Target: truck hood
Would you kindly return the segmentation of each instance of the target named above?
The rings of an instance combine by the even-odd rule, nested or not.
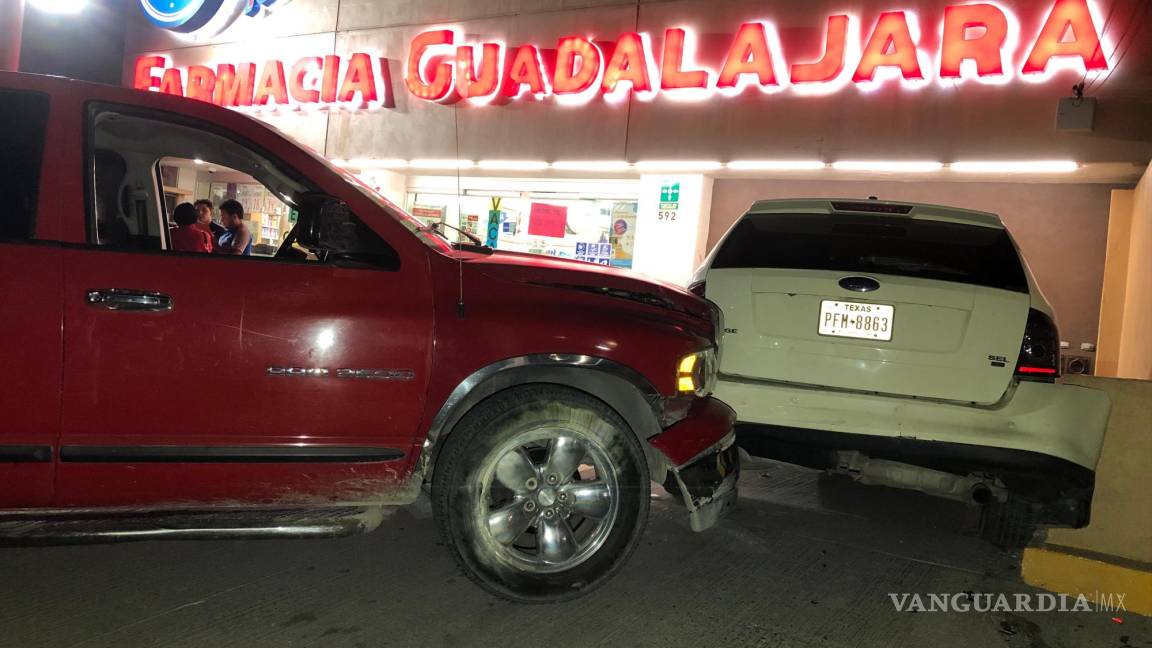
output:
[[[584,291],[646,304],[681,312],[705,320],[711,320],[710,309],[706,301],[673,284],[641,276],[618,269],[580,261],[516,252],[495,251],[490,254],[459,256],[466,265],[494,278],[549,287]]]

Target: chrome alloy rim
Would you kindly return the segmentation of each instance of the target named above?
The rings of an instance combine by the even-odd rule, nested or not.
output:
[[[596,553],[605,542],[615,523],[619,504],[619,491],[616,467],[608,454],[594,441],[569,428],[533,429],[515,436],[491,453],[480,473],[482,487],[479,492],[478,522],[485,540],[503,562],[528,572],[551,573],[574,568]]]

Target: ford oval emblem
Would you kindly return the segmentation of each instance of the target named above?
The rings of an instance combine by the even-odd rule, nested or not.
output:
[[[860,276],[850,276],[839,279],[839,286],[847,290],[858,292],[871,292],[879,289],[880,283],[873,278]]]

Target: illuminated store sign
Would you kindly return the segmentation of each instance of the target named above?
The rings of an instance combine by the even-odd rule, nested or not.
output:
[[[291,0],[140,0],[141,8],[148,19],[157,27],[193,37],[214,35],[226,29],[240,16],[255,17],[286,4]]]
[[[1104,43],[1087,0],[1056,0],[1031,40],[1022,43],[1020,22],[1012,12],[991,2],[946,7],[938,28],[939,46],[930,51],[921,45],[922,27],[915,12],[902,10],[882,12],[865,32],[856,17],[840,13],[827,17],[820,57],[814,60],[788,60],[771,21],[745,22],[731,33],[719,65],[713,69],[696,61],[696,33],[680,26],[664,30],[659,48],[653,48],[652,33],[627,32],[608,42],[576,35],[559,38],[554,49],[531,43],[512,46],[502,42],[466,42],[456,29],[434,29],[419,34],[412,40],[405,64],[404,85],[413,98],[438,102],[502,103],[529,97],[579,104],[600,96],[611,103],[632,96],[644,101],[659,96],[690,99],[739,94],[752,87],[766,93],[828,94],[852,84],[866,91],[891,82],[914,88],[934,83],[950,84],[967,79],[990,84],[1047,80],[1055,70],[1071,68],[1086,74],[1108,69]],[[294,62],[234,63],[171,69],[163,56],[140,57],[136,62],[134,87],[193,97],[225,106],[391,106],[391,81],[385,59],[357,52],[348,57],[306,57]]]
[[[160,56],[139,56],[135,62],[134,85],[136,89],[151,90],[197,99],[227,107],[302,106],[346,106],[352,108],[376,106],[392,107],[391,80],[386,59],[356,53],[346,57],[332,55],[307,57],[288,63],[276,59],[266,61],[258,68],[255,63],[221,63],[214,66],[193,65],[186,68],[167,67],[167,58]]]

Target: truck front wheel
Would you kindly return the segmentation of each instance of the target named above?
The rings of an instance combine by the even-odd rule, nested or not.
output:
[[[647,519],[650,492],[649,475],[641,446],[623,419],[604,403],[581,392],[554,385],[535,385],[510,389],[490,397],[468,413],[445,442],[433,479],[432,498],[440,531],[467,575],[484,589],[504,598],[524,602],[558,602],[579,596],[600,585],[617,572],[637,546]]]

